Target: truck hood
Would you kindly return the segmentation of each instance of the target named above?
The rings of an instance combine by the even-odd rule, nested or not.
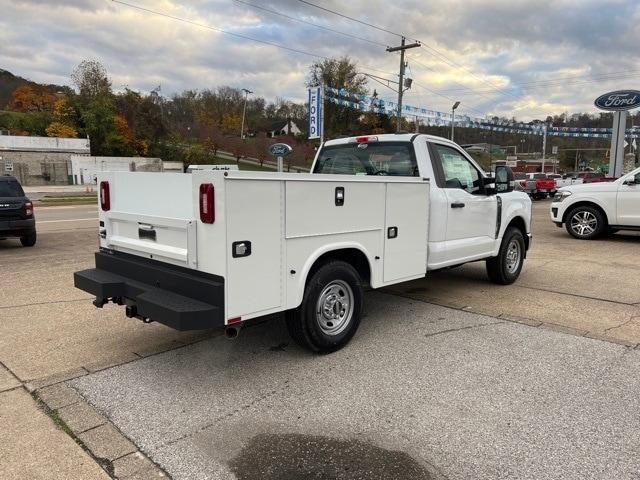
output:
[[[617,191],[618,187],[617,181],[615,182],[599,182],[573,185],[560,188],[559,191],[568,191],[572,193],[579,193],[583,192],[585,193],[606,192]]]

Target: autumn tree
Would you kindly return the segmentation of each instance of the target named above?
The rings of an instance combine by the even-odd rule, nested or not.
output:
[[[56,99],[55,95],[43,89],[37,89],[28,85],[27,85],[16,88],[12,94],[9,108],[15,111],[26,113],[43,112],[53,112]]]
[[[100,62],[93,60],[84,60],[74,69],[71,75],[71,80],[78,90],[79,95],[87,99],[99,96],[106,96],[111,95],[111,82],[108,77],[106,69]]]
[[[223,114],[220,126],[223,132],[228,133],[233,133],[238,132],[241,126],[241,120],[240,116],[230,113]]]
[[[55,121],[54,121],[45,129],[47,136],[52,137],[71,138],[77,136],[77,132],[72,126],[68,125]]]

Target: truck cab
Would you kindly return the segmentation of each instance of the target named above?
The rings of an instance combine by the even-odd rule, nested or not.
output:
[[[452,141],[436,136],[417,134],[394,134],[390,135],[365,136],[332,140],[325,143],[317,155],[311,170],[314,173],[386,176],[410,176],[428,178],[430,183],[428,261],[426,270],[434,270],[497,256],[498,243],[508,226],[515,226],[521,231],[528,250],[531,236],[531,202],[528,196],[522,192],[510,191],[498,195],[493,185],[494,179],[486,173],[466,151]]]
[[[495,175],[489,175],[458,145],[443,138],[414,134],[393,134],[352,137],[325,142],[317,153],[310,173],[291,173],[196,170],[190,174],[137,172],[103,172],[99,179],[100,250],[96,253],[96,267],[75,273],[75,286],[96,296],[94,304],[99,307],[111,302],[125,307],[126,316],[157,322],[182,330],[223,327],[233,337],[246,320],[286,311],[287,327],[296,342],[314,352],[331,352],[344,346],[355,335],[362,312],[365,286],[379,288],[424,277],[428,272],[473,261],[485,261],[490,281],[505,285],[515,282],[520,273],[531,241],[531,201],[526,194],[513,191],[513,175],[508,167],[497,167]]]

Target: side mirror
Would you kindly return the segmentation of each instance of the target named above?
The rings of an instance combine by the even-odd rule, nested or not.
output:
[[[637,175],[633,177],[630,177],[625,180],[623,184],[626,185],[633,186],[631,185],[636,185],[640,184],[640,174]]]
[[[495,169],[495,193],[506,193],[514,191],[514,176],[513,172],[511,168],[505,165],[497,165]]]

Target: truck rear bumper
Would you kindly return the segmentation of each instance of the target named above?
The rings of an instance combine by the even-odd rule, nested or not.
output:
[[[122,305],[126,305],[127,316],[156,321],[180,331],[206,329],[224,326],[224,279],[218,276],[207,274],[160,262],[117,252],[102,251],[95,253],[96,267],[74,273],[74,283],[76,287],[96,296],[95,305],[99,307],[110,301]]]

